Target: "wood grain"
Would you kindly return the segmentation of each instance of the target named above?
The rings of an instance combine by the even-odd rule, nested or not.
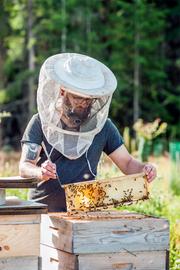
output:
[[[20,257],[2,258],[0,258],[0,269],[3,270],[40,270],[39,265],[39,258],[36,256],[22,256]]]
[[[41,244],[49,245],[50,246],[59,248],[62,250],[69,250],[71,253],[72,248],[69,247],[72,247],[73,237],[73,226],[71,222],[67,222],[63,219],[59,219],[59,215],[57,216],[53,216],[52,220],[50,215],[42,215],[41,218]]]
[[[77,256],[74,255],[69,253],[65,252],[49,247],[45,245],[41,245],[40,250],[41,250],[42,264],[42,270],[76,270],[78,269],[77,262]],[[85,265],[84,266],[85,268]]]
[[[4,225],[0,225],[0,258],[5,257],[27,256],[39,256],[40,250],[39,244],[40,242],[40,228],[39,224],[14,224],[6,225],[8,224]]]
[[[0,215],[0,225],[5,225],[22,224],[40,224],[41,219],[41,215],[40,214],[24,215],[19,215],[13,214],[15,215]]]
[[[165,251],[150,251],[148,252],[136,252],[132,254],[128,253],[118,253],[102,254],[82,255],[78,256],[78,261],[79,269],[77,270],[101,270],[146,270],[165,270]]]
[[[124,252],[120,253],[88,254],[73,255],[69,253],[65,252],[43,245],[41,245],[42,266],[42,270],[92,270],[135,270],[165,270],[165,257],[166,251],[159,251],[137,252],[132,253]]]
[[[69,218],[57,214],[48,216],[49,215],[43,215],[41,227],[41,243],[61,250],[75,254],[96,253],[124,252],[125,251],[133,252],[138,251],[150,251],[165,250],[169,248],[169,225],[167,220],[159,218],[147,217],[137,219],[132,216],[127,217],[126,214],[124,219],[121,212],[121,218],[110,219],[108,218],[103,220],[99,219],[92,220]]]

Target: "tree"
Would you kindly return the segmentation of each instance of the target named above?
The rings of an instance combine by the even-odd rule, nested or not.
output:
[[[137,0],[132,3],[124,1],[116,1],[115,10],[116,11],[110,19],[111,27],[110,37],[109,37],[113,49],[110,58],[110,62],[118,76],[119,82],[118,91],[115,96],[114,107],[112,111],[113,116],[117,119],[120,114],[126,117],[121,121],[122,125],[127,125],[128,121],[131,123],[141,116],[148,120],[147,112],[149,111],[149,107],[144,104],[155,91],[157,92],[160,86],[164,85],[164,80],[166,76],[165,71],[166,62],[161,52],[163,44],[164,36],[165,13],[164,10],[159,10],[156,5],[145,0]],[[128,108],[133,108],[133,115],[132,110],[128,110]],[[155,103],[159,103],[157,99]],[[151,113],[149,117],[153,117]]]

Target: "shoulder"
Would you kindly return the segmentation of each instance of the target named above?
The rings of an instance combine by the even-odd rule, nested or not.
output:
[[[115,126],[110,118],[107,118],[105,125],[108,127],[110,127]]]
[[[36,114],[34,114],[30,120],[27,126],[29,128],[41,128],[41,121],[38,113]]]
[[[30,121],[31,121],[41,124],[41,121],[38,113],[37,113],[33,115]]]
[[[38,114],[34,114],[27,125],[27,126],[24,132],[23,137],[21,141],[22,142],[33,142],[39,144],[40,144],[41,140],[42,140],[43,134],[41,124],[41,122]]]
[[[103,129],[105,132],[111,132],[116,131],[117,132],[118,131],[119,132],[116,126],[109,117],[106,121],[104,126]]]
[[[103,129],[106,138],[106,142],[104,148],[104,152],[108,155],[110,154],[124,143],[123,140],[123,139],[118,129],[112,121],[108,118]]]

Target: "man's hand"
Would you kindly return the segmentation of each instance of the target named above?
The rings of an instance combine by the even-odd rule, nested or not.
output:
[[[152,164],[148,163],[146,164],[145,164],[143,168],[143,172],[145,173],[147,177],[147,181],[150,183],[151,182],[156,178],[157,174],[156,167]]]
[[[40,180],[44,181],[48,181],[50,179],[55,179],[57,178],[56,171],[56,164],[53,163],[48,160],[46,160],[43,164],[42,162],[40,169],[41,169],[40,172],[41,174],[39,178],[40,178]]]

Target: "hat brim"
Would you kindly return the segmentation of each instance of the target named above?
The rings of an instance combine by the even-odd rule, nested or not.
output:
[[[81,82],[79,86],[79,87],[73,83],[73,79],[70,76],[66,71],[64,67],[64,65],[68,58],[73,55],[77,55],[82,56],[81,54],[71,53],[63,53],[61,54],[57,54],[50,57],[45,61],[44,66],[45,64],[46,75],[51,79],[52,79],[57,83],[66,88],[76,91],[80,94],[87,96],[96,97],[100,97],[108,95],[108,96],[112,95],[115,90],[117,86],[117,82],[116,78],[111,70],[106,66],[102,63],[100,61],[96,60],[98,63],[101,69],[102,73],[104,77],[104,85],[101,87],[96,87],[98,88],[92,87],[88,87],[88,83],[86,81],[83,86],[83,79]],[[57,66],[58,68],[58,74],[57,71]]]

